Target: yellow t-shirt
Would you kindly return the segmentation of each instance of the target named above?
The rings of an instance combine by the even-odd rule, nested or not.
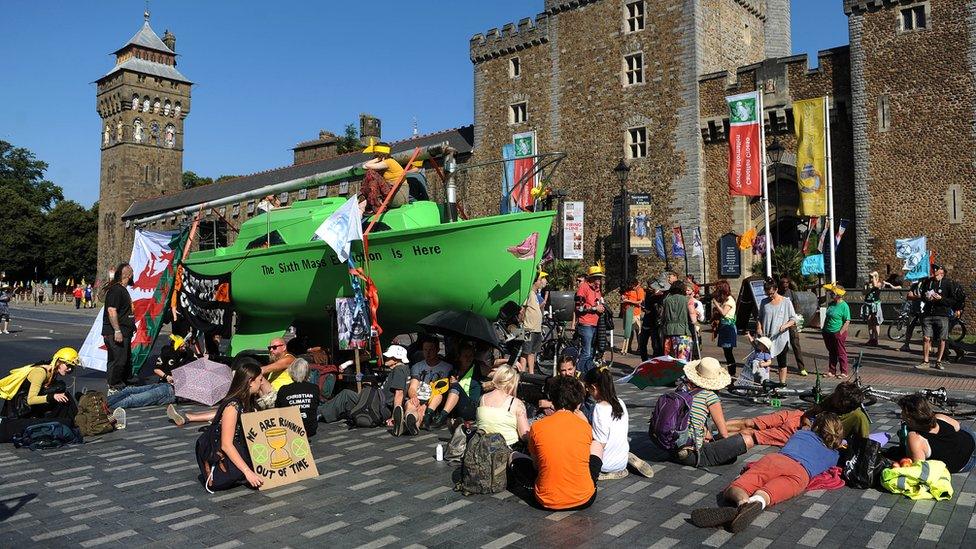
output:
[[[403,167],[393,158],[387,158],[382,161],[388,166],[382,173],[383,178],[388,182],[392,184],[396,182],[404,171]]]

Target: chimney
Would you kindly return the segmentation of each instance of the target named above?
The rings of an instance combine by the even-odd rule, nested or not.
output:
[[[318,134],[318,139],[299,143],[293,148],[294,156],[294,165],[323,160],[331,159],[337,156],[337,144],[338,140],[337,136],[325,130],[321,130]]]
[[[173,34],[167,29],[164,33],[162,40],[167,47],[172,51],[175,52],[176,39],[174,34]]]
[[[362,113],[360,116],[360,140],[364,145],[368,144],[371,137],[375,139],[377,142],[381,141],[381,120],[367,113]]]

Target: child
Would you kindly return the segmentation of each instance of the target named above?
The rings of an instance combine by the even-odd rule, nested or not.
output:
[[[761,337],[755,340],[751,334],[747,334],[750,341],[754,349],[746,358],[744,362],[744,367],[738,379],[746,384],[768,382],[770,368],[772,364],[772,357],[770,350],[772,343],[768,337]]]
[[[693,510],[691,514],[691,522],[699,527],[726,526],[733,534],[742,531],[768,506],[782,502],[803,493],[812,478],[835,466],[839,457],[838,451],[843,439],[843,427],[837,415],[828,411],[818,415],[810,430],[801,430],[792,435],[780,452],[763,456],[732,482],[722,495],[737,507],[706,508]]]

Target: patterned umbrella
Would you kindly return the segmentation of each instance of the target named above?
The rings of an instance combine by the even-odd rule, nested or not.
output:
[[[172,374],[174,379],[175,396],[212,406],[220,400],[225,397],[230,387],[233,376],[232,370],[226,365],[202,358],[173,370]]]
[[[662,356],[650,359],[636,366],[632,373],[619,379],[617,383],[630,383],[642,390],[649,386],[666,386],[673,385],[683,374],[683,368],[686,361],[675,359],[669,356]]]

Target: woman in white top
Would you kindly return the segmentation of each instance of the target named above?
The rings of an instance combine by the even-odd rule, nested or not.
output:
[[[591,424],[593,432],[593,444],[602,447],[603,461],[599,480],[619,479],[628,476],[627,468],[629,464],[645,477],[653,477],[653,469],[645,462],[629,452],[629,416],[624,402],[617,396],[612,376],[606,367],[590,369],[584,376],[584,383],[589,394],[596,403],[593,413]]]
[[[526,439],[529,429],[529,424],[524,403],[515,396],[520,377],[518,371],[507,365],[497,367],[491,379],[482,385],[485,393],[481,398],[477,413],[477,427],[488,433],[500,433],[505,439],[507,445],[512,446]]]

